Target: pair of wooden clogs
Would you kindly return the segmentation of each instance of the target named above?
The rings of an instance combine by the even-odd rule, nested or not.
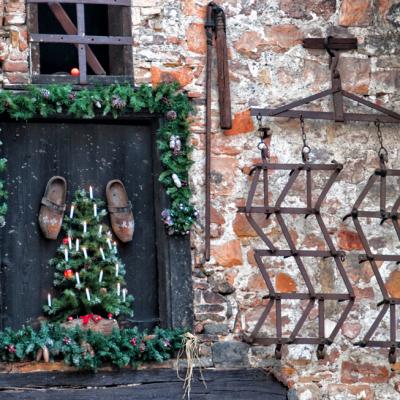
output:
[[[56,240],[60,231],[66,206],[67,182],[62,176],[53,176],[48,182],[41,202],[41,206],[39,214],[39,224],[43,233],[46,238]],[[134,220],[132,212],[132,206],[129,200],[123,183],[119,180],[110,180],[106,187],[106,195],[111,224],[113,231],[120,241],[125,242],[131,241],[134,233]]]

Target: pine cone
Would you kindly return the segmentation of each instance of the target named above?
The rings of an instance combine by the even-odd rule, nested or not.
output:
[[[168,121],[172,121],[176,119],[177,118],[177,114],[176,111],[172,110],[171,110],[166,113],[166,118]]]
[[[101,294],[107,294],[107,289],[105,288],[100,288],[100,290],[99,290]]]
[[[122,99],[118,96],[114,95],[115,96],[112,96],[111,104],[113,108],[120,110],[124,109],[126,106],[126,101]]]
[[[49,99],[50,97],[50,91],[46,89],[42,89],[40,90],[42,95],[44,99]]]

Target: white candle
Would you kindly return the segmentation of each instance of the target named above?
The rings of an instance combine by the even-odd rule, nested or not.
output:
[[[72,220],[74,213],[74,205],[72,204],[70,208],[70,214],[69,216]]]
[[[122,291],[123,302],[127,301],[126,300],[127,289],[125,287]]]
[[[103,278],[103,270],[101,270],[99,274],[99,283],[101,283]]]
[[[48,303],[48,307],[52,308],[50,307],[52,307],[52,302],[51,295],[49,292],[47,297]]]
[[[91,185],[89,188],[89,191],[90,199],[93,199],[93,189]]]
[[[117,295],[120,296],[121,289],[120,284],[121,283],[117,283]]]
[[[87,251],[86,247],[82,247],[83,255],[84,253],[84,258],[87,259],[88,258]]]
[[[68,262],[68,249],[66,248],[64,249],[65,261]]]
[[[79,272],[76,272],[75,275],[76,280],[77,284],[78,289],[81,285],[80,279]]]
[[[83,221],[83,233],[86,233],[87,231],[87,222],[85,221]]]
[[[105,255],[102,247],[101,246],[99,250],[103,261],[105,261]]]
[[[97,205],[95,202],[93,205],[93,209],[94,217],[97,217]]]
[[[72,240],[70,236],[68,236],[68,244],[70,251],[72,248]]]
[[[76,249],[76,252],[78,252],[80,247],[80,243],[79,239],[76,239],[76,247],[75,245]]]
[[[114,249],[113,248],[115,255],[117,252],[117,246],[115,240],[113,243]]]
[[[103,227],[101,224],[99,227],[98,236],[101,236]]]
[[[110,238],[107,238],[107,243],[110,250],[112,250],[112,244]]]
[[[90,293],[89,288],[87,288],[85,289],[86,293],[86,296],[88,301],[91,301]]]
[[[115,276],[118,277],[119,271],[119,265],[117,262],[115,265]]]

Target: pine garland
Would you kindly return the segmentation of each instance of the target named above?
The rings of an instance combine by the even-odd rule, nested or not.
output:
[[[158,178],[165,188],[170,201],[170,208],[163,211],[162,219],[169,234],[187,234],[198,216],[198,212],[191,203],[191,191],[188,185],[188,172],[192,163],[190,157],[191,147],[188,142],[189,130],[188,116],[192,109],[187,95],[180,90],[177,83],[171,84],[162,84],[155,88],[145,85],[135,89],[129,85],[115,85],[87,88],[74,92],[71,85],[51,85],[39,88],[35,86],[29,87],[26,92],[0,91],[0,113],[7,114],[11,118],[17,120],[28,120],[38,116],[46,118],[59,114],[65,114],[78,119],[92,119],[99,115],[117,118],[123,114],[147,110],[151,113],[165,115],[165,124],[159,129],[157,143],[164,170]]]
[[[63,360],[67,365],[71,365],[79,369],[96,370],[104,364],[111,364],[120,368],[127,366],[137,367],[140,363],[152,361],[161,362],[172,358],[178,350],[182,348],[185,331],[181,329],[166,329],[156,328],[152,335],[148,335],[146,331],[140,333],[137,328],[127,328],[113,331],[111,336],[107,336],[90,330],[86,331],[79,328],[67,329],[58,324],[52,324],[42,323],[38,331],[29,326],[25,326],[18,330],[6,329],[0,332],[0,361],[7,362],[32,361],[36,360],[37,354],[45,349],[50,361]]]

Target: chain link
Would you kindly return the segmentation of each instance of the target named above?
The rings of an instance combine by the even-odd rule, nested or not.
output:
[[[380,146],[379,150],[378,151],[379,158],[384,162],[387,162],[388,160],[388,151],[384,145],[383,142],[383,137],[382,133],[379,119],[377,119],[374,123],[377,129],[377,135]]]
[[[260,139],[257,145],[258,150],[262,151],[261,152],[262,159],[268,161],[270,157],[270,153],[269,148],[265,142],[264,141],[268,133],[269,128],[265,127],[262,126],[262,117],[260,113],[256,116],[258,123],[259,140]]]
[[[309,157],[311,150],[310,146],[307,143],[307,137],[305,131],[304,123],[304,119],[302,115],[300,117],[301,133],[302,137],[303,145],[301,152],[302,154],[302,158],[303,162],[307,162],[309,161]]]

